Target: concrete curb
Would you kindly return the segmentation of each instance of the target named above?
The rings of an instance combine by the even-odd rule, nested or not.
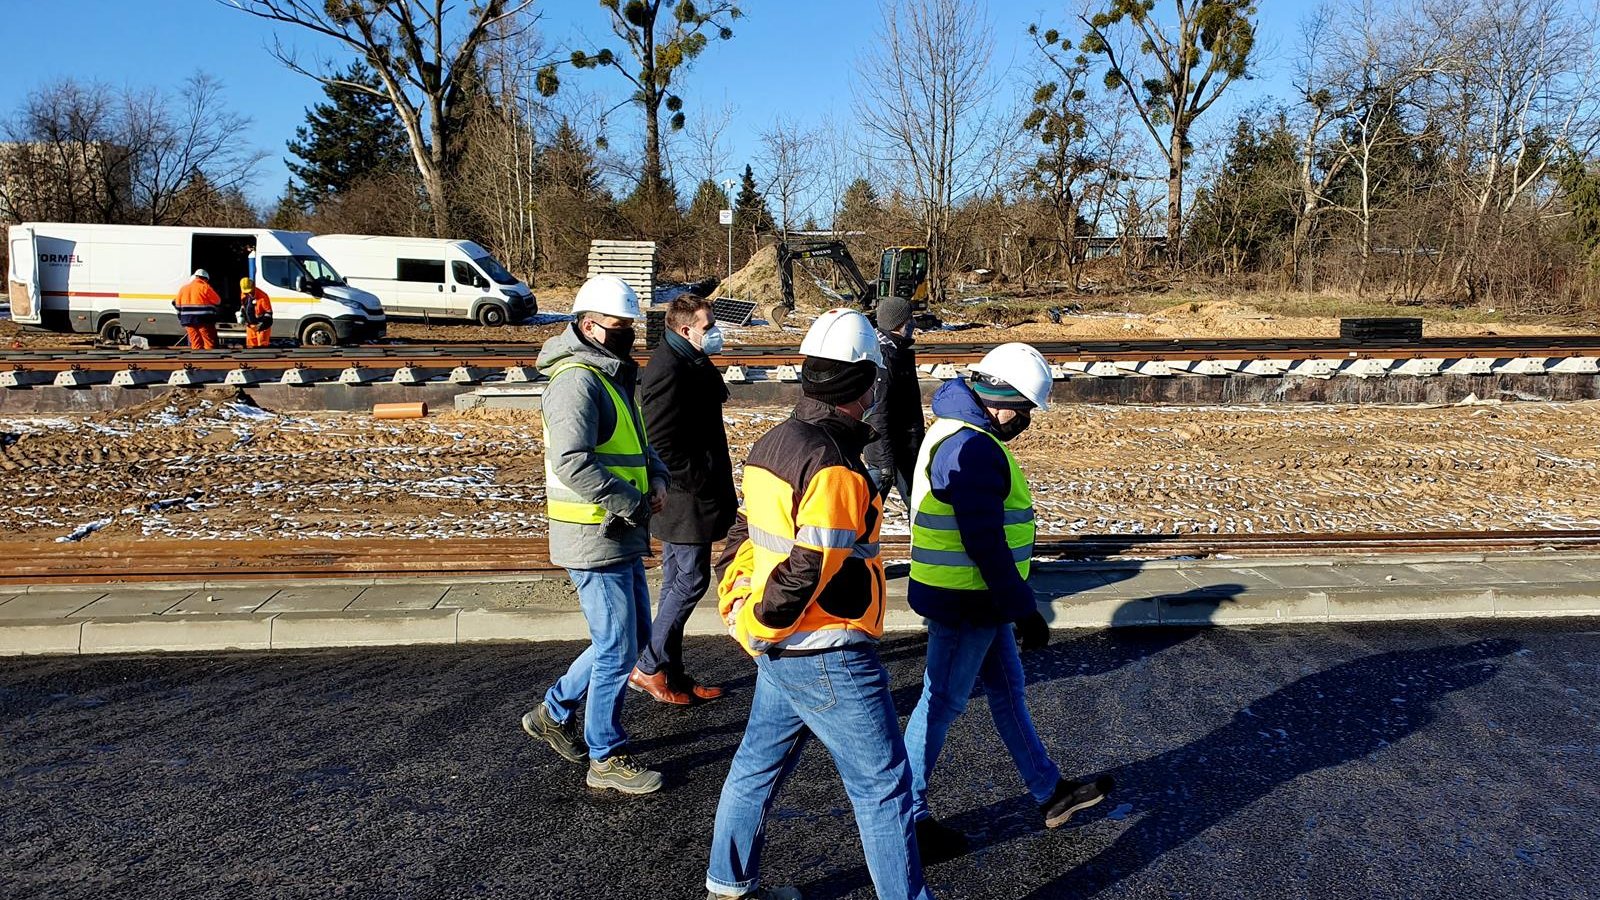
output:
[[[563,610],[456,608],[254,614],[179,614],[103,618],[15,620],[0,624],[0,656],[247,650],[296,650],[343,647],[430,645],[583,640],[588,628],[579,609]],[[1600,615],[1600,592],[1588,583],[1472,587],[1425,585],[1379,590],[1367,588],[1253,592],[1238,597],[1191,592],[1143,597],[1073,596],[1040,605],[1054,628],[1071,629],[1166,626],[1227,626],[1424,620],[1459,618],[1517,618]],[[898,634],[922,630],[924,621],[901,602],[886,612],[885,631]],[[713,608],[704,604],[689,621],[688,635],[717,635],[725,633]]]

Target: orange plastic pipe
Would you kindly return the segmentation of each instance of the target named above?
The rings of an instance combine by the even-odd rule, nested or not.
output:
[[[373,408],[373,415],[375,419],[412,419],[425,417],[427,413],[427,405],[423,402],[411,402],[409,403],[385,403],[375,404]]]

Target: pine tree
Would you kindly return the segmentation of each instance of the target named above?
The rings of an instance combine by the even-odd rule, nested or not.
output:
[[[744,259],[748,259],[759,246],[760,236],[775,231],[775,224],[765,197],[758,189],[752,168],[748,163],[742,176],[739,190],[735,198],[734,211],[738,248]]]
[[[719,212],[726,207],[727,198],[721,186],[715,180],[707,178],[699,183],[686,217],[686,224],[690,234],[694,257],[692,261],[698,272],[723,272],[723,265],[718,263],[723,259],[726,240],[726,229],[720,224]]]
[[[1600,170],[1589,166],[1584,159],[1574,154],[1568,154],[1556,167],[1556,180],[1564,195],[1571,217],[1568,227],[1568,239],[1580,246],[1591,267],[1600,270]]]
[[[366,93],[330,84],[323,88],[329,102],[320,103],[307,111],[306,124],[297,128],[295,139],[288,142],[289,152],[303,162],[285,161],[297,184],[290,187],[293,205],[312,210],[348,189],[362,177],[403,171],[413,163],[406,133],[388,102]],[[340,76],[341,80],[378,86],[375,74],[358,61]]]
[[[863,178],[856,178],[846,188],[841,196],[838,216],[833,225],[834,229],[840,231],[869,231],[875,227],[881,215],[878,197],[870,182]]]
[[[1230,273],[1261,268],[1273,246],[1293,233],[1295,213],[1289,189],[1297,159],[1296,139],[1281,111],[1264,126],[1256,126],[1247,115],[1239,118],[1220,170],[1197,192],[1186,241],[1191,242],[1195,260],[1209,259]]]
[[[569,275],[579,275],[583,272],[590,240],[614,232],[615,203],[602,184],[598,163],[590,146],[567,119],[562,119],[548,143],[539,149],[534,163],[535,211],[539,240],[539,255],[548,270]]]

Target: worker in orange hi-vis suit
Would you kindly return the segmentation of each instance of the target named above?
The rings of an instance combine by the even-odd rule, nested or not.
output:
[[[208,350],[217,348],[217,320],[221,298],[209,283],[209,273],[203,269],[197,269],[192,279],[181,288],[174,301],[180,324],[185,327],[190,348]]]
[[[240,280],[241,309],[246,328],[246,348],[264,348],[270,345],[273,316],[271,300],[267,294],[255,286],[251,278],[245,277]]]

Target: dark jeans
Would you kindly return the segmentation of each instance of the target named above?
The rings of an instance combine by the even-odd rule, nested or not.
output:
[[[649,644],[639,657],[637,668],[642,674],[651,675],[664,671],[671,677],[683,676],[682,644],[686,624],[696,605],[710,587],[711,544],[680,544],[663,542],[661,555],[663,581]]]

